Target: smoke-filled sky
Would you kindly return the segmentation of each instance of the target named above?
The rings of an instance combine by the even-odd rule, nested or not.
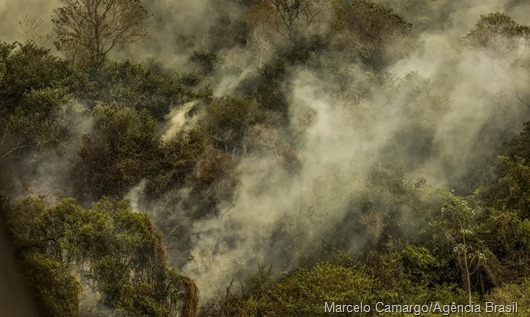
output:
[[[363,186],[370,164],[391,155],[407,161],[410,177],[424,177],[431,186],[448,186],[480,158],[490,154],[492,149],[486,146],[507,130],[517,131],[528,117],[527,107],[516,99],[515,92],[530,93],[528,72],[522,73],[512,66],[513,61],[528,53],[528,48],[516,50],[505,58],[492,57],[485,53],[461,48],[461,40],[481,15],[496,11],[505,12],[521,24],[530,24],[530,3],[525,1],[463,0],[397,1],[381,0],[413,25],[413,37],[408,50],[386,67],[388,82],[374,81],[366,70],[340,54],[324,52],[310,60],[307,65],[289,70],[290,82],[288,92],[290,123],[285,129],[298,136],[293,145],[301,166],[296,175],[286,169],[283,160],[273,152],[258,156],[242,156],[237,169],[241,179],[234,201],[223,204],[219,215],[193,222],[186,218],[179,203],[188,193],[186,189],[170,192],[159,201],[148,203],[138,209],[152,210],[155,217],[163,215],[190,227],[188,255],[178,254],[180,241],[169,241],[172,261],[197,283],[203,300],[219,294],[231,281],[244,278],[256,271],[261,264],[287,268],[294,268],[304,255],[318,248],[316,243],[342,221],[348,213],[357,212],[350,202]],[[181,46],[182,36],[191,38],[199,46],[207,42],[207,33],[217,16],[210,1],[154,1],[145,5],[152,15],[148,40],[117,52],[117,56],[140,59],[153,58],[172,65],[179,65],[189,57],[189,48]],[[26,14],[30,19],[43,19],[42,30],[51,29],[50,16],[57,1],[34,0],[28,1],[0,0],[0,39],[7,41],[20,39],[18,23]],[[240,81],[255,74],[256,69],[267,60],[248,50],[237,47],[221,52],[225,60],[224,68],[239,63],[240,73],[219,71],[214,89],[218,96],[233,93]],[[409,128],[433,128],[430,143],[434,149],[428,158],[412,159],[415,140],[407,139]],[[163,136],[165,140],[183,129],[187,119],[182,110],[193,106],[193,102],[177,106],[168,117],[168,129]],[[319,72],[317,65],[331,64],[351,74],[351,81],[344,95],[337,95],[335,87],[345,85],[329,74]],[[348,248],[353,252],[363,249],[365,239],[352,233]],[[283,132],[268,127],[261,135],[272,140]],[[355,98],[357,91],[362,85],[367,93]],[[227,8],[236,17],[239,13],[239,8]],[[137,187],[132,193],[136,196],[141,194]],[[271,41],[272,45],[283,45],[280,41]],[[139,199],[126,196],[137,204]]]
[[[54,8],[58,7],[60,1],[56,0],[31,0],[27,1],[7,0],[2,0],[0,3],[0,40],[7,42],[19,41],[21,42],[33,39],[25,32],[32,29],[31,24],[25,23],[29,21],[38,23],[38,28],[33,30],[31,36],[33,37],[44,36],[51,33],[53,27],[51,21],[51,15]]]

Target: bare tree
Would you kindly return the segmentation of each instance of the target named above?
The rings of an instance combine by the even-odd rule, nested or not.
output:
[[[19,34],[21,38],[23,38],[26,43],[34,43],[40,46],[45,46],[51,38],[51,35],[42,32],[44,20],[40,19],[31,17],[25,14],[22,19],[18,22],[19,30]]]
[[[282,24],[278,28],[278,32],[291,41],[294,42],[299,39],[303,31],[314,23],[316,18],[321,12],[322,8],[319,1],[309,0],[271,0],[270,5]]]
[[[246,22],[256,31],[261,28],[260,33],[268,33],[272,31],[294,44],[305,37],[317,34],[323,24],[322,13],[327,6],[325,0],[257,0],[248,9],[246,13]]]
[[[57,37],[54,45],[69,58],[75,61],[84,61],[99,65],[105,60],[107,54],[119,43],[130,43],[138,41],[146,35],[147,12],[139,0],[61,0],[63,7],[54,10],[52,20]]]

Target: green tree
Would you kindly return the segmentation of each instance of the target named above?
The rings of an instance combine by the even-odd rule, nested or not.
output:
[[[364,0],[338,0],[334,2],[335,15],[332,25],[335,32],[334,39],[336,43],[339,47],[346,47],[357,52],[363,61],[369,66],[376,69],[381,66],[387,49],[398,40],[403,38],[410,32],[412,25],[403,20],[401,17],[393,13],[392,10],[381,5]]]
[[[183,86],[182,82],[177,75],[155,62],[144,64],[128,62],[110,61],[97,71],[97,76],[93,77],[86,89],[80,90],[77,94],[78,98],[86,101],[88,108],[93,108],[99,103],[117,103],[126,107],[140,111],[146,109],[158,121],[163,121],[166,116],[174,105],[182,103],[195,96],[194,94]]]
[[[517,212],[520,217],[524,219],[530,219],[530,164],[530,150],[528,146],[530,139],[530,122],[524,123],[524,128],[520,135],[514,138],[501,147],[499,154],[495,159],[493,167],[494,177],[487,181],[485,185],[479,190],[479,197],[486,205],[501,210],[508,210]]]
[[[69,316],[73,317],[78,316],[79,297],[81,289],[80,283],[69,270],[58,261],[50,257],[36,253],[25,255],[23,259],[19,262],[27,284],[33,293],[37,304],[43,316],[47,316],[51,317],[58,316]]]
[[[499,262],[496,266],[487,271],[493,286],[499,286],[503,283],[518,283],[524,279],[530,272],[530,267],[527,260],[530,255],[530,220],[521,218],[516,212],[507,210],[500,210],[489,207],[485,208],[477,229],[485,243],[498,260]]]
[[[462,279],[467,295],[469,304],[473,301],[473,294],[475,286],[473,282],[482,279],[482,272],[492,285],[498,284],[498,277],[497,273],[499,269],[498,260],[488,247],[479,231],[479,227],[482,210],[474,208],[464,199],[449,195],[443,207],[441,208],[439,217],[435,218],[434,225],[440,230],[447,240],[452,249],[455,265],[462,275]]]
[[[240,97],[224,97],[212,101],[207,110],[207,116],[204,120],[201,125],[219,147],[224,149],[228,153],[241,151],[241,144],[244,136],[249,126],[255,121],[257,112],[257,105],[253,102]]]
[[[517,312],[523,316],[530,314],[530,297],[527,295],[530,294],[530,280],[526,280],[520,284],[506,284],[500,287],[496,288],[485,297],[485,301],[490,301],[496,303],[508,303],[517,302],[519,311]]]
[[[184,316],[193,316],[196,312],[198,300],[198,292],[193,282],[168,266],[166,252],[161,236],[147,215],[131,211],[127,203],[121,202],[100,201],[90,210],[83,209],[72,199],[66,199],[53,206],[48,207],[38,198],[27,198],[13,205],[2,197],[0,215],[6,224],[25,278],[45,316],[77,316],[80,292],[87,287],[101,296],[98,305],[104,304],[120,313],[130,316],[167,316],[178,313]],[[79,277],[79,282],[74,276]]]
[[[109,105],[98,105],[92,111],[94,123],[91,133],[83,136],[82,142],[79,152],[79,160],[75,165],[72,173],[76,191],[79,197],[97,199],[106,196],[116,196],[120,197],[125,194],[127,190],[144,178],[152,174],[157,164],[160,151],[161,139],[157,132],[156,122],[148,112],[144,110],[139,112],[128,108],[122,108],[115,104]]]
[[[47,161],[51,158],[61,158],[59,165],[65,166],[72,142],[83,127],[84,115],[84,109],[74,98],[73,92],[86,81],[84,76],[75,70],[67,63],[51,55],[48,50],[38,47],[33,44],[19,45],[1,43],[0,48],[0,159],[0,181],[2,189],[9,193],[24,191],[30,189],[29,180],[35,179],[37,171],[43,161]],[[30,156],[32,164],[27,164]]]
[[[321,13],[324,4],[320,1],[310,0],[271,0],[269,5],[270,5],[273,15],[277,20],[276,24],[277,32],[290,41],[295,45],[302,37],[307,36],[307,32],[312,29],[315,31],[318,17]]]
[[[42,125],[50,116],[54,116],[66,100],[73,82],[82,80],[66,63],[50,55],[48,50],[37,47],[33,44],[21,45],[0,43],[0,130],[4,133],[15,133],[10,131],[9,122],[15,117],[23,116],[27,120],[33,120],[32,125]]]
[[[186,132],[181,133],[167,142],[162,144],[161,158],[159,162],[158,173],[148,180],[146,184],[146,192],[149,198],[159,198],[165,192],[176,187],[178,188],[186,185],[192,176],[195,166],[201,155],[210,144],[210,141],[205,133],[197,129],[194,129]]]
[[[218,312],[203,312],[204,316],[208,315],[233,316],[319,316],[323,314],[323,302],[345,303],[372,302],[375,298],[373,291],[374,278],[368,274],[360,267],[345,267],[323,262],[312,268],[299,268],[282,279],[276,282],[272,282],[266,278],[254,279],[242,296],[230,294],[230,288],[227,289],[227,296],[221,304]]]
[[[468,46],[486,51],[490,56],[499,58],[504,56],[517,50],[517,46],[521,44],[518,40],[521,39],[526,42],[522,45],[528,45],[530,40],[530,27],[518,24],[510,17],[503,13],[496,12],[485,15],[482,15],[473,28],[464,38]]]

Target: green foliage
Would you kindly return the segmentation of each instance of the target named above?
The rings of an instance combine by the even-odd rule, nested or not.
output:
[[[47,316],[77,316],[80,294],[83,288],[91,287],[101,293],[101,303],[129,316],[167,316],[183,310],[186,316],[193,316],[197,306],[197,291],[194,283],[167,266],[166,252],[160,235],[147,215],[132,212],[126,203],[113,203],[109,201],[100,201],[90,210],[83,209],[72,199],[61,200],[56,206],[46,207],[39,199],[27,198],[12,207],[4,200],[1,215],[6,223],[25,277],[37,301]],[[81,278],[80,282],[73,277],[75,273]]]
[[[287,65],[286,60],[278,59],[272,61],[260,68],[256,77],[251,80],[247,80],[240,85],[239,90],[244,94],[254,98],[263,109],[273,111],[279,114],[284,123],[288,121],[288,103],[286,97],[287,88],[286,85],[288,79],[287,72]]]
[[[338,303],[351,303],[363,301],[370,302],[373,298],[372,288],[374,283],[372,278],[361,270],[357,270],[353,268],[347,268],[324,263],[310,270],[300,269],[296,271],[285,279],[274,288],[270,297],[272,300],[277,301],[271,308],[273,315],[280,316],[288,316],[315,315],[322,312],[322,303],[334,301]]]
[[[499,149],[499,154],[493,162],[493,176],[477,191],[477,198],[481,205],[485,206],[484,216],[481,220],[479,230],[492,251],[497,257],[505,269],[500,272],[494,272],[498,279],[513,283],[521,280],[522,277],[527,276],[529,268],[527,261],[530,251],[529,231],[530,225],[529,193],[530,187],[530,168],[527,162],[530,158],[530,153],[528,145],[530,141],[530,124],[526,123],[522,132]]]
[[[429,276],[425,276],[425,281],[418,283],[415,269],[421,270],[423,274],[431,274],[428,270],[436,267],[436,259],[424,248],[407,245],[402,253],[388,250],[375,252],[364,264],[355,264],[344,266],[323,261],[312,268],[299,268],[284,277],[277,279],[271,277],[270,272],[260,271],[242,287],[243,292],[238,295],[230,294],[231,284],[227,290],[227,297],[219,301],[219,307],[207,306],[201,311],[201,316],[318,316],[323,314],[324,302],[339,304],[366,303],[372,304],[378,301],[410,303],[427,303],[431,301],[465,303],[466,299],[463,291],[453,285],[432,283]],[[411,268],[407,267],[411,260],[420,260]]]
[[[311,269],[300,268],[279,281],[262,287],[254,281],[248,297],[231,296],[229,293],[226,300],[222,303],[218,312],[209,312],[210,315],[229,316],[257,316],[261,315],[272,316],[317,316],[323,314],[323,302],[350,303],[363,301],[368,303],[375,298],[372,291],[375,279],[364,272],[361,268],[353,267],[344,267],[326,263],[322,263]]]
[[[197,129],[192,130],[178,135],[162,145],[161,157],[158,169],[158,174],[147,182],[145,191],[149,198],[157,198],[165,192],[172,188],[184,186],[192,175],[196,164],[200,156],[205,150],[209,143],[207,136],[202,132]]]
[[[164,116],[169,112],[172,105],[184,102],[195,95],[183,86],[183,80],[173,73],[166,69],[161,68],[157,63],[151,62],[145,65],[134,63],[128,61],[120,62],[109,61],[92,76],[90,84],[84,91],[80,91],[79,97],[88,101],[88,106],[91,108],[99,103],[110,103],[115,102],[127,107],[135,109],[139,111],[145,109],[149,111],[151,115],[159,121],[164,119]]]
[[[402,252],[405,274],[410,281],[416,285],[422,286],[429,285],[433,280],[428,272],[432,272],[437,265],[437,259],[433,256],[429,250],[424,247],[420,247],[408,244],[403,248]]]
[[[231,48],[238,45],[243,46],[247,43],[251,31],[248,25],[244,21],[238,20],[233,20],[227,15],[221,15],[217,20],[215,24],[210,27],[208,31],[208,36],[210,40],[209,46],[211,47],[214,52],[224,48]]]
[[[47,160],[51,157],[65,159],[71,151],[72,141],[77,136],[85,118],[82,106],[73,99],[72,92],[84,82],[83,75],[76,72],[66,63],[51,55],[48,50],[37,47],[33,44],[19,45],[1,43],[0,48],[0,67],[2,75],[0,77],[0,163],[0,178],[1,188],[7,192],[13,193],[27,186],[17,183],[16,179],[32,178],[40,163]],[[31,164],[27,164],[31,157]]]
[[[15,44],[0,43],[0,67],[1,71],[0,82],[0,112],[2,120],[6,114],[11,113],[18,107],[27,94],[35,90],[50,88],[60,88],[67,89],[82,86],[83,76],[75,72],[68,63],[50,54],[49,50],[37,46],[31,43],[25,45]]]
[[[17,255],[19,258],[22,254],[34,252],[44,252],[44,246],[43,246],[39,236],[40,232],[40,218],[45,210],[44,204],[39,200],[27,198],[15,206],[11,206],[11,204],[7,197],[0,195],[2,203],[1,206],[2,207],[0,216],[9,230],[10,236]]]
[[[194,51],[189,58],[190,62],[197,66],[200,73],[204,75],[209,75],[215,71],[216,65],[219,61],[217,56],[215,53],[207,51]]]
[[[360,58],[369,66],[376,69],[382,66],[383,60],[387,49],[399,39],[404,37],[410,32],[412,25],[403,20],[401,17],[393,13],[391,9],[385,7],[379,4],[363,0],[345,1],[347,0],[338,0],[333,3],[335,11],[335,17],[332,25],[336,35],[336,42],[339,47],[345,47],[355,50]]]
[[[529,270],[527,260],[530,255],[530,221],[527,219],[522,219],[514,212],[506,211],[501,211],[491,208],[484,209],[484,214],[477,229],[481,236],[484,242],[499,261],[494,267],[488,267],[487,273],[496,286],[502,282],[516,282],[528,274]]]
[[[57,149],[72,137],[72,127],[77,125],[82,111],[72,98],[70,92],[75,81],[82,79],[64,62],[50,55],[48,50],[37,47],[33,44],[21,45],[9,44],[1,43],[0,48],[0,63],[2,70],[2,75],[0,79],[0,136],[2,141],[0,145],[0,156],[2,160],[15,157],[19,157],[31,150]]]
[[[103,61],[116,43],[135,39],[138,32],[108,42],[110,33],[96,35],[97,28],[88,27],[84,44],[75,43],[67,27],[76,21],[85,27],[87,22],[73,19],[89,4],[119,4],[112,13],[121,12],[120,23],[110,26],[97,8],[91,14],[108,28],[122,25],[142,32],[145,11],[138,1],[67,1],[54,15],[60,49],[71,59],[97,66],[84,68],[56,57],[38,46],[0,43],[0,180],[2,188],[29,187],[36,179],[26,176],[43,169],[45,161],[65,162],[48,174],[65,174],[64,190],[82,200],[84,208],[69,198],[52,205],[39,198],[25,198],[12,205],[1,196],[0,217],[9,230],[17,258],[35,298],[46,316],[76,316],[86,297],[94,295],[91,313],[130,316],[197,316],[199,291],[193,281],[169,266],[162,236],[146,214],[132,212],[128,204],[116,201],[144,179],[145,188],[140,197],[156,208],[157,226],[178,245],[177,250],[189,251],[197,220],[218,216],[221,209],[236,202],[241,158],[274,157],[293,178],[307,160],[302,139],[314,116],[310,111],[298,118],[289,105],[289,92],[299,70],[307,68],[333,80],[323,90],[349,107],[345,113],[359,131],[381,118],[395,116],[400,119],[374,159],[360,164],[354,181],[346,182],[340,167],[329,181],[333,186],[316,187],[315,199],[297,207],[308,216],[300,223],[286,216],[273,234],[281,241],[276,255],[288,252],[302,253],[312,243],[326,246],[319,252],[297,256],[300,267],[283,267],[279,277],[263,267],[241,285],[241,293],[230,285],[225,296],[200,309],[202,316],[320,316],[323,301],[342,303],[383,301],[409,303],[434,301],[463,303],[482,300],[527,302],[530,248],[530,122],[520,135],[500,148],[497,156],[489,158],[495,145],[513,129],[496,116],[506,108],[490,113],[480,140],[470,151],[467,166],[443,166],[451,189],[433,189],[429,179],[409,177],[430,168],[432,155],[439,155],[439,134],[452,102],[416,72],[400,77],[384,73],[386,65],[404,48],[412,26],[390,9],[380,4],[392,1],[336,0],[320,11],[317,1],[232,1],[243,6],[242,20],[233,20],[230,6],[214,6],[218,18],[209,28],[200,48],[181,39],[189,58],[183,70],[168,69],[155,62]],[[464,39],[468,48],[485,51],[490,57],[504,57],[529,43],[530,29],[497,12],[483,16]],[[160,133],[170,109],[192,100],[195,106],[188,114],[197,117],[196,125],[163,142]],[[305,231],[305,220],[315,226],[338,200],[342,213],[337,213],[336,223],[325,224],[324,234]],[[214,84],[233,77],[238,81],[237,93],[213,97]],[[221,64],[236,53],[246,60],[227,76]],[[413,6],[400,0],[401,14]],[[121,19],[126,16],[138,18],[132,26]],[[242,69],[255,58],[259,66]],[[172,208],[158,208],[161,200]]]
[[[127,108],[122,108],[115,104],[109,105],[99,105],[92,110],[94,121],[91,133],[83,135],[82,144],[79,150],[79,161],[74,168],[74,177],[75,189],[80,197],[98,199],[104,196],[123,196],[130,187],[136,184],[142,179],[152,174],[159,156],[161,140],[157,132],[156,122],[147,111],[137,111]]]
[[[530,314],[530,299],[528,295],[530,292],[530,281],[526,280],[519,284],[506,284],[501,287],[495,289],[485,297],[485,300],[490,301],[496,303],[507,303],[518,302],[518,313],[524,316]]]
[[[33,294],[43,316],[47,316],[51,317],[58,316],[78,316],[79,297],[81,289],[80,284],[70,271],[58,261],[50,257],[38,253],[34,254],[30,253],[25,256],[19,263],[27,284],[30,288]]]
[[[223,148],[226,152],[241,151],[239,147],[248,128],[256,120],[257,110],[257,105],[251,101],[238,97],[227,97],[213,100],[207,109],[207,116],[201,125],[214,140],[218,147]]]
[[[501,150],[494,164],[494,169],[495,177],[480,190],[479,196],[487,205],[502,210],[516,211],[521,218],[530,219],[530,166],[528,162],[530,161],[530,151],[528,145],[530,141],[530,124],[526,123],[523,130],[518,137],[507,143]]]
[[[520,39],[529,43],[530,37],[530,27],[518,24],[510,17],[503,13],[496,12],[485,15],[482,15],[472,30],[465,37],[466,44],[474,48],[484,50],[494,57],[502,57],[516,49],[519,44],[517,40]]]
[[[14,148],[23,146],[25,151],[14,151],[13,155],[30,150],[36,150],[40,151],[53,150],[58,153],[64,154],[68,148],[68,144],[77,131],[73,128],[81,123],[83,110],[64,90],[60,89],[44,88],[46,89],[34,90],[27,93],[24,99],[13,113],[6,118],[2,137],[10,147]]]

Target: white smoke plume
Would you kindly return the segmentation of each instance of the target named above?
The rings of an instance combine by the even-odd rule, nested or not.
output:
[[[197,118],[196,116],[189,118],[189,113],[196,104],[196,101],[192,101],[178,107],[174,107],[166,117],[167,121],[167,124],[161,138],[165,141],[168,141],[176,135],[183,131],[192,127],[195,122]]]
[[[302,69],[293,73],[294,83],[291,96],[291,129],[300,131],[301,138],[295,151],[299,154],[302,168],[294,178],[275,157],[244,157],[240,164],[241,180],[235,205],[223,208],[219,215],[193,223],[191,260],[183,266],[182,271],[196,281],[204,301],[220,294],[231,281],[243,279],[256,270],[259,264],[294,268],[303,255],[317,248],[318,237],[322,238],[329,229],[338,224],[349,210],[348,204],[354,193],[360,189],[369,166],[387,155],[389,144],[412,143],[416,140],[400,139],[400,135],[414,119],[434,128],[432,156],[412,165],[411,175],[425,178],[433,186],[448,186],[454,178],[461,177],[476,159],[491,154],[492,149],[485,146],[487,140],[497,140],[506,130],[517,131],[528,117],[528,108],[515,97],[514,84],[518,87],[528,82],[528,75],[517,75],[512,65],[513,60],[492,58],[483,52],[462,48],[461,39],[481,15],[504,8],[498,2],[490,1],[467,7],[465,11],[456,11],[444,32],[437,30],[420,34],[412,52],[388,68],[391,75],[388,84],[368,84],[371,95],[354,100],[334,96],[328,89],[335,84],[326,81],[324,76]],[[354,95],[356,85],[371,81],[369,77],[359,76],[359,69],[354,65],[343,65],[357,74],[351,88]],[[352,233],[350,250],[355,252],[361,249],[366,240]],[[286,240],[276,238],[277,231],[282,229],[293,234]],[[405,149],[402,157],[414,155]],[[426,99],[421,105],[421,88]],[[528,55],[528,46],[520,50]],[[439,102],[429,101],[439,97]]]

